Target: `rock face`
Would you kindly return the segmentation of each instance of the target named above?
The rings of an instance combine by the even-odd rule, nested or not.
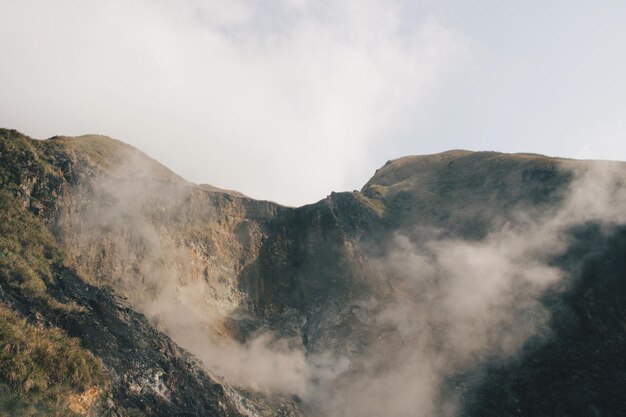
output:
[[[125,299],[99,284],[96,274],[79,276],[73,266],[77,264],[69,245],[64,255],[43,225],[59,235],[67,207],[73,207],[72,190],[78,190],[76,194],[82,196],[83,188],[91,186],[89,181],[81,182],[89,172],[79,170],[80,164],[71,149],[64,148],[58,139],[45,142],[35,142],[13,131],[1,131],[2,185],[3,233],[2,252],[3,265],[0,286],[0,302],[28,319],[41,329],[58,328],[70,337],[78,339],[82,348],[86,349],[98,359],[104,369],[105,379],[94,388],[99,397],[87,406],[70,407],[72,392],[55,400],[60,404],[55,407],[41,401],[41,410],[31,411],[25,406],[15,405],[14,398],[2,404],[6,412],[27,415],[55,415],[69,413],[73,410],[79,414],[120,416],[143,415],[165,416],[206,415],[216,416],[257,415],[258,410],[235,390],[209,374],[198,361],[175,345],[169,337],[155,329],[144,316],[133,311]],[[25,264],[36,265],[40,260],[36,256],[40,249],[46,267],[35,270],[31,276],[26,274],[12,255],[25,256]],[[33,402],[35,393],[18,381],[10,387],[22,395],[24,403]],[[108,265],[106,272],[128,272],[125,254]],[[77,390],[76,397],[85,396],[90,391]],[[86,270],[97,263],[86,262],[81,269]],[[270,402],[278,412],[285,406]],[[10,341],[3,340],[3,346],[10,347]],[[38,249],[39,242],[44,242],[44,248]],[[134,273],[134,278],[141,279],[141,274]],[[112,278],[107,284],[117,284]],[[65,236],[72,230],[68,226]],[[52,364],[38,364],[42,367]],[[17,246],[10,245],[16,240]]]
[[[79,338],[82,347],[92,352],[104,365],[110,386],[96,387],[101,395],[97,402],[78,410],[78,414],[121,416],[132,415],[140,410],[145,414],[166,416],[177,415],[243,415],[228,396],[224,387],[208,375],[197,361],[179,348],[165,335],[152,328],[144,317],[130,309],[111,293],[87,284],[71,271],[61,268],[55,274],[53,284],[48,285],[47,290],[53,300],[72,304],[76,311],[65,311],[61,309],[51,309],[46,303],[31,299],[4,287],[0,297],[1,302],[25,315],[34,317],[38,326],[59,327],[72,337]]]
[[[524,415],[541,416],[558,415],[581,416],[600,416],[621,415],[625,413],[624,386],[626,379],[626,358],[623,353],[626,348],[625,318],[626,312],[626,230],[622,225],[608,232],[593,225],[572,231],[573,243],[568,253],[556,261],[570,272],[573,279],[563,297],[548,295],[545,301],[553,311],[551,327],[553,333],[546,343],[530,344],[516,360],[502,364],[494,363],[488,369],[484,384],[469,401],[464,416]]]
[[[191,184],[128,145],[102,136],[34,140],[4,129],[0,133],[0,182],[4,206],[25,217],[3,244],[3,253],[15,252],[20,229],[33,229],[33,242],[44,241],[60,256],[22,257],[36,279],[16,279],[23,269],[10,265],[1,270],[1,303],[41,328],[60,328],[102,364],[104,380],[92,390],[68,388],[67,398],[98,397],[72,409],[82,415],[217,415],[437,416],[532,415],[606,416],[626,414],[625,312],[626,282],[624,276],[626,170],[623,164],[575,161],[528,154],[509,155],[490,152],[451,151],[436,155],[407,157],[386,163],[359,192],[334,193],[318,203],[292,209],[211,186]],[[27,388],[13,384],[10,388],[31,396]]]

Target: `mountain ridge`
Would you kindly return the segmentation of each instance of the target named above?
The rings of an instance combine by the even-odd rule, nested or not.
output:
[[[597,259],[619,259],[621,249],[620,215],[608,210],[608,223],[594,212],[598,207],[577,199],[605,187],[602,176],[586,185],[580,181],[595,167],[619,172],[614,191],[594,197],[598,205],[608,198],[617,209],[623,204],[621,183],[626,164],[594,163],[526,154],[460,151],[395,159],[381,167],[360,191],[332,193],[318,202],[293,208],[187,182],[136,149],[96,135],[95,143],[67,138],[34,141],[14,131],[0,130],[0,184],[11,207],[29,212],[48,232],[64,258],[64,271],[45,288],[58,300],[75,300],[78,306],[93,303],[85,288],[98,294],[111,287],[99,297],[114,306],[104,310],[110,318],[141,312],[148,320],[130,319],[140,337],[133,343],[148,343],[141,337],[172,341],[194,354],[210,372],[206,378],[200,366],[190,375],[179,362],[158,377],[199,378],[213,387],[209,415],[243,414],[252,415],[404,415],[419,405],[431,415],[450,415],[445,409],[460,407],[459,415],[489,415],[488,410],[524,408],[526,415],[545,415],[529,406],[540,391],[524,384],[533,372],[542,373],[541,384],[553,384],[555,375],[546,360],[565,349],[588,378],[611,359],[619,370],[625,366],[615,354],[606,358],[594,356],[595,347],[568,347],[567,340],[585,340],[574,323],[590,314],[610,326],[598,341],[617,353],[625,341],[616,323],[622,315],[619,300],[608,297],[592,278],[577,278],[580,274],[597,275],[601,269],[590,266]],[[489,317],[501,315],[503,323],[486,321],[484,327],[436,320],[456,314],[457,305],[443,303],[457,286],[467,285],[454,262],[464,262],[467,253],[486,257],[489,267],[475,277],[472,256],[460,270],[477,279],[468,287],[473,294],[484,275],[506,290],[497,297],[478,291],[484,305],[496,305]],[[467,329],[500,336],[465,358],[468,352],[445,348],[439,353],[406,349],[407,344],[436,343],[443,337],[444,347]],[[112,397],[120,417],[127,406],[150,415],[166,415],[150,390],[124,397],[123,382],[114,379],[118,391]],[[589,404],[566,410],[571,416],[610,415],[623,406],[614,393],[593,392],[578,399]],[[404,374],[417,360],[442,361],[455,364],[456,368],[433,370],[432,385],[425,385],[418,372]],[[536,290],[516,264],[533,265],[540,275],[571,277]],[[68,313],[61,319],[97,357],[103,357],[81,322]],[[201,396],[185,404],[175,380],[167,386],[188,415],[201,415]],[[617,295],[623,290],[618,263],[604,271]],[[508,308],[527,318],[528,333],[503,334],[500,326],[516,329],[520,324]],[[393,306],[404,306],[426,331],[421,337]],[[37,306],[17,286],[11,295],[25,312]],[[436,392],[421,403],[401,385],[417,390],[425,386]],[[606,310],[590,310],[584,294],[591,294]],[[477,313],[475,324],[485,320],[473,304],[462,304],[470,317]],[[172,365],[177,346],[156,355]],[[518,286],[520,302],[503,303]],[[503,281],[490,270],[504,261]],[[500,340],[518,340],[506,355]],[[603,383],[619,383],[620,372],[607,375]],[[548,253],[531,259],[522,254],[539,251]],[[128,370],[104,362],[122,376]],[[555,337],[545,336],[551,322],[555,327]],[[433,305],[423,294],[443,300]],[[11,274],[4,273],[2,286],[11,281]],[[390,386],[397,390],[398,401],[394,401]],[[387,359],[388,348],[397,354]],[[572,393],[580,387],[574,379]],[[572,396],[565,388],[559,395]],[[127,301],[115,301],[116,293]]]

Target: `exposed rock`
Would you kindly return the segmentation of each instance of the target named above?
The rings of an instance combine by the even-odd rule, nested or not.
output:
[[[626,171],[623,164],[590,163],[530,154],[454,151],[434,155],[405,157],[386,163],[360,191],[333,194],[316,203],[295,209],[248,198],[239,193],[187,182],[130,146],[101,136],[34,141],[13,131],[0,131],[1,186],[50,230],[65,259],[45,288],[49,298],[75,309],[56,310],[8,286],[0,293],[4,302],[46,326],[59,326],[102,361],[112,382],[98,408],[122,415],[133,408],[151,415],[381,415],[366,397],[385,398],[388,415],[406,415],[407,406],[422,401],[426,415],[568,415],[573,416],[620,415],[625,413],[624,313],[624,216],[620,216]],[[610,199],[593,183],[585,190],[594,195],[581,203],[572,189],[585,170],[616,171],[607,188]],[[457,325],[444,320],[489,322],[488,332],[469,336],[467,351],[455,348]],[[465,308],[472,314],[474,297],[489,304],[485,315],[453,316]],[[73,409],[83,412],[91,398],[89,392],[72,397]],[[465,286],[453,289],[469,300],[447,298],[456,283],[444,275],[450,273]],[[426,391],[417,393],[416,368],[430,381]],[[593,211],[609,200],[615,204],[605,218]],[[445,250],[464,261],[454,272]],[[271,371],[256,365],[270,354]],[[533,281],[535,272],[548,276],[541,285]],[[501,274],[509,277],[490,286],[485,283]],[[171,341],[196,354],[202,365]],[[415,352],[428,354],[424,364]],[[481,291],[496,295],[481,299]],[[465,272],[475,281],[462,280]]]

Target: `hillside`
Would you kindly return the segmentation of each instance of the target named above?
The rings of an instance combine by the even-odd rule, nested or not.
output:
[[[0,410],[7,415],[109,415],[113,416],[238,415],[253,413],[236,391],[206,372],[197,360],[176,346],[169,337],[153,328],[145,317],[130,308],[124,296],[111,290],[112,281],[102,282],[94,275],[81,275],[71,253],[56,241],[50,231],[59,233],[62,213],[72,205],[71,190],[92,186],[86,179],[98,168],[115,169],[121,151],[137,152],[126,145],[99,137],[75,139],[55,138],[45,142],[34,141],[14,131],[2,130],[0,134],[2,224],[0,294],[4,326],[1,331],[3,396],[0,400]],[[157,181],[187,184],[181,179],[153,161],[145,159]]]
[[[292,209],[216,187],[189,183],[136,149],[105,136],[57,137],[38,142],[12,130],[0,130],[0,195],[3,208],[0,275],[3,326],[0,405],[8,415],[53,415],[70,411],[80,415],[157,415],[456,416],[518,415],[608,416],[626,414],[625,320],[626,164],[569,160],[530,154],[458,151],[400,158],[380,168],[361,191],[334,193],[314,204]],[[49,369],[63,357],[61,368]],[[45,351],[43,355],[17,353]]]

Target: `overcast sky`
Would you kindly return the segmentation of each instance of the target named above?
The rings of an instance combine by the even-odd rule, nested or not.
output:
[[[334,191],[359,189],[384,161],[409,154],[433,153],[453,148],[515,152],[524,151],[579,158],[626,159],[626,1],[506,1],[234,0],[0,0],[0,124],[40,139],[56,135],[106,134],[134,145],[191,181],[239,190],[251,196],[291,205],[311,203]]]

